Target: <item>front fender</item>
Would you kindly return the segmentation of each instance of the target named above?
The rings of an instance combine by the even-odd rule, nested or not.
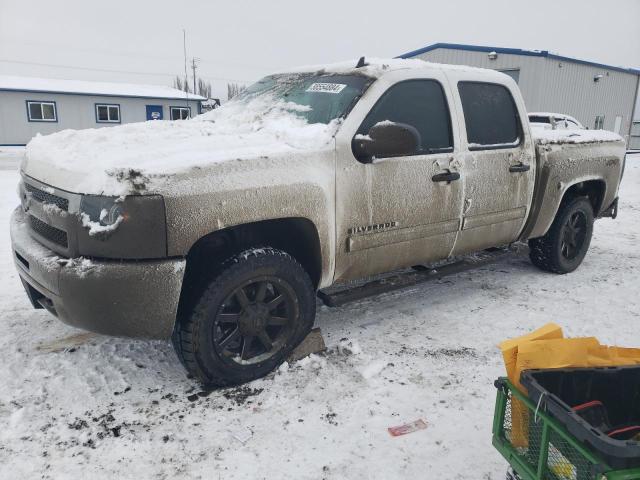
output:
[[[334,172],[335,158],[333,150],[328,153],[293,159],[285,162],[267,159],[242,168],[211,172],[202,171],[197,177],[181,180],[183,188],[178,188],[177,184],[172,187],[173,194],[165,195],[165,206],[167,218],[167,243],[169,256],[185,256],[199,239],[211,233],[236,226],[268,220],[288,218],[303,218],[312,222],[318,233],[322,258],[322,283],[332,275],[335,253],[335,181]]]

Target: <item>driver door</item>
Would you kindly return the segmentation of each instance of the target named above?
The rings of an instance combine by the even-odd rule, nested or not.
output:
[[[458,135],[452,124],[449,109],[451,102],[445,79],[439,77],[439,72],[434,72],[430,78],[389,81],[378,80],[355,107],[337,136],[336,201],[336,250],[335,281],[341,281],[360,278],[395,269],[446,258],[452,252],[461,221],[463,192],[462,181],[441,179],[455,177],[458,172],[457,152],[454,139]],[[357,160],[353,153],[352,144],[355,135],[367,135],[372,126],[385,121],[401,123],[414,127],[420,135],[420,146],[412,154],[379,159]]]

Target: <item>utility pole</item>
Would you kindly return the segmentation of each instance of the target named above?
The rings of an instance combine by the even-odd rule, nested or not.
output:
[[[197,64],[200,60],[199,58],[193,57],[192,59],[192,63],[191,67],[193,72],[193,92],[195,96],[197,94],[196,85],[196,74]]]

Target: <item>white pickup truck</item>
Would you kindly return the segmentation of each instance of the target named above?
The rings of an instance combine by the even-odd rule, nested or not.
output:
[[[541,130],[534,139],[518,87],[510,77],[494,71],[405,60],[362,60],[348,64],[305,68],[264,78],[231,103],[192,120],[133,124],[98,130],[66,131],[35,139],[28,145],[19,188],[21,203],[12,216],[11,229],[15,263],[34,308],[45,308],[68,324],[110,335],[172,339],[179,357],[193,375],[206,384],[240,383],[262,376],[281,363],[309,332],[314,322],[317,290],[346,281],[528,240],[532,262],[543,270],[567,274],[579,266],[588,250],[595,218],[616,215],[618,187],[624,170],[625,144],[619,136],[606,132]]]

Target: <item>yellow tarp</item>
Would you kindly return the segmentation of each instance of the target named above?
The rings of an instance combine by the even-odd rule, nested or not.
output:
[[[612,347],[601,345],[595,337],[575,338],[564,338],[562,330],[558,325],[551,323],[531,333],[514,339],[504,341],[500,345],[504,360],[508,378],[520,390],[527,393],[520,383],[520,376],[523,370],[578,367],[614,366],[640,364],[640,349],[632,348]],[[528,410],[513,398],[511,406],[512,428],[512,443],[517,447],[526,447],[528,443]]]

